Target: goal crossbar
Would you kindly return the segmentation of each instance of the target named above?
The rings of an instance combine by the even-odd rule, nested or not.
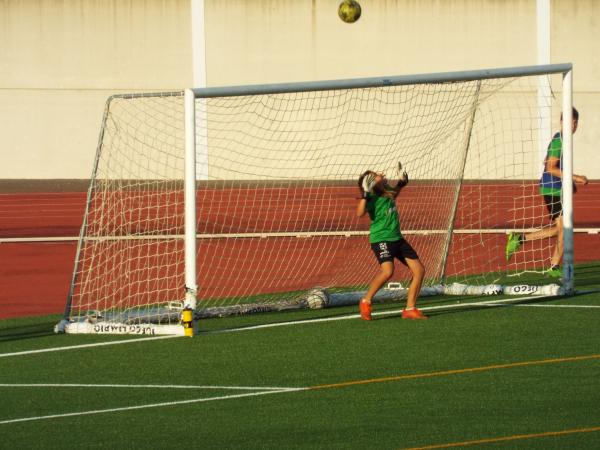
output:
[[[529,66],[520,66],[505,68],[496,68],[479,70],[433,73],[384,77],[369,77],[353,79],[269,84],[205,88],[196,88],[190,89],[197,98],[206,98],[240,96],[272,94],[350,89],[370,88],[422,84],[454,82],[461,82],[499,78],[508,78],[518,76],[530,76],[567,73],[572,70],[572,63]]]

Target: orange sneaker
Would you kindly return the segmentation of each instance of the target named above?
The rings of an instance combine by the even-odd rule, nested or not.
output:
[[[411,309],[404,309],[402,312],[402,318],[405,319],[428,319],[428,317],[423,314],[419,309],[415,308]]]
[[[359,303],[359,307],[361,319],[369,321],[372,320],[371,312],[372,308],[371,309],[371,304],[365,301],[365,299],[362,299]]]

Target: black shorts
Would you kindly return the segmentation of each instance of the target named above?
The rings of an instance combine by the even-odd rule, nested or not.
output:
[[[556,219],[562,215],[562,204],[561,197],[559,196],[543,195],[544,200],[547,209],[552,220]]]
[[[418,255],[416,252],[405,239],[401,239],[398,241],[384,241],[371,244],[371,248],[380,264],[389,261],[393,262],[394,258],[396,258],[403,264],[407,266],[406,259],[411,259],[418,260]]]

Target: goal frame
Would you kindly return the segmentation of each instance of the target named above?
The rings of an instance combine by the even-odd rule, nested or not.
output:
[[[197,117],[196,102],[216,97],[227,97],[351,89],[358,89],[434,83],[447,83],[527,76],[538,76],[562,74],[562,111],[564,123],[571,123],[572,113],[573,68],[571,63],[560,64],[524,66],[478,70],[382,77],[256,85],[200,88],[191,88],[183,90],[184,104],[184,124],[185,146],[184,169],[184,254],[185,288],[184,310],[196,310],[199,288],[197,278],[197,239],[202,237],[197,234],[196,205],[198,133],[198,121],[203,123],[207,118]],[[568,182],[563,183],[563,287],[561,292],[572,295],[574,284],[573,207],[573,187],[571,182],[573,175],[573,143],[571,126],[563,129],[563,179]],[[82,249],[82,242],[87,226],[86,220],[90,205],[101,148],[104,127],[100,133],[92,177],[88,191],[85,213],[75,257],[74,267],[63,320],[56,326],[56,331],[63,331],[71,325],[70,333],[97,333],[86,324],[68,324]],[[141,327],[129,330],[119,328],[119,324],[108,324],[106,328],[112,328],[111,333],[175,334],[190,335],[188,326],[184,327],[183,321],[180,325],[152,325],[148,328]],[[129,98],[158,95],[147,93],[112,96]],[[451,248],[447,244],[443,254],[444,263]],[[463,181],[461,176],[458,186],[459,192]],[[108,113],[108,102],[103,122]],[[451,211],[456,214],[456,203]],[[457,193],[453,202],[459,202]]]

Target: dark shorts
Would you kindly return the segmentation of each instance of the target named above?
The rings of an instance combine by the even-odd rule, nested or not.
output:
[[[416,260],[419,258],[416,252],[404,238],[398,241],[385,241],[371,244],[371,248],[380,264],[389,261],[393,262],[394,258],[398,259],[403,264],[407,266],[406,259],[412,259]]]
[[[561,197],[559,196],[543,195],[544,200],[547,209],[552,220],[556,219],[562,215],[562,206]]]

